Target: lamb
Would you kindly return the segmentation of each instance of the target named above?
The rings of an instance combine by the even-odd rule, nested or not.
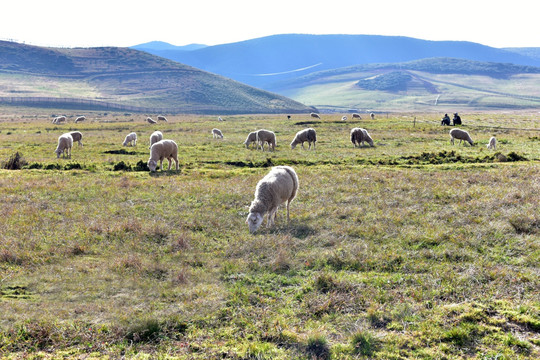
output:
[[[496,146],[497,142],[496,138],[493,135],[490,139],[488,145],[487,143],[487,148],[491,150],[491,149],[496,150]]]
[[[261,129],[256,132],[256,137],[257,149],[260,144],[262,151],[264,151],[264,144],[268,142],[268,146],[269,152],[271,148],[273,152],[274,150],[275,152],[276,142],[276,137],[274,132],[268,130],[262,129]]]
[[[375,115],[372,111],[372,113],[370,113],[370,117],[372,120],[375,119]]]
[[[213,136],[213,138],[219,138],[223,139],[223,135],[221,131],[222,130],[216,129],[218,128],[213,128],[211,132]]]
[[[310,115],[311,117],[321,119],[319,115],[320,114],[314,113],[310,113]]]
[[[82,138],[83,136],[81,132],[77,131],[73,131],[69,133],[72,136],[73,142],[78,142],[79,146],[83,146],[82,142]]]
[[[65,116],[57,116],[59,117],[55,117],[52,121],[53,124],[58,124],[62,122],[66,122],[67,121]]]
[[[254,132],[250,132],[247,137],[244,143],[247,149],[248,148],[251,143],[256,143],[257,141],[257,133],[255,130]]]
[[[58,145],[55,151],[56,154],[58,159],[62,153],[64,158],[67,156],[67,157],[71,158],[71,149],[73,145],[73,140],[72,136],[68,133],[66,133],[61,135],[58,139]]]
[[[146,121],[150,124],[156,124],[157,122],[150,117],[147,117]]]
[[[86,120],[86,117],[84,116],[80,116],[76,118],[75,123],[78,123]]]
[[[128,144],[131,146],[135,146],[137,141],[137,136],[135,132],[132,132],[127,135],[126,135],[125,139],[123,143],[123,146],[128,146]]]
[[[341,120],[344,121],[348,120],[347,119],[347,116],[342,116]]]
[[[158,121],[163,121],[168,122],[167,118],[165,116],[159,115],[157,118]]]
[[[157,163],[159,159],[161,169],[163,172],[163,159],[167,158],[169,165],[167,170],[171,170],[172,159],[174,160],[176,165],[176,170],[179,170],[178,155],[178,147],[176,143],[172,140],[161,140],[152,145],[150,152],[150,157],[148,161],[148,167],[152,172],[156,171]]]
[[[162,140],[163,138],[163,134],[159,131],[154,131],[150,136],[150,144],[149,149],[151,149],[152,145],[157,142]]]
[[[296,173],[293,168],[286,166],[276,166],[264,177],[257,184],[255,193],[255,197],[251,204],[246,221],[248,225],[250,233],[254,233],[259,228],[263,221],[264,215],[268,212],[267,223],[267,228],[274,225],[278,206],[287,201],[287,223],[289,223],[290,217],[289,205],[295,197],[299,187],[299,181]]]
[[[375,147],[372,139],[368,132],[365,129],[361,128],[353,128],[350,133],[351,142],[352,142],[354,147],[359,146],[364,146],[364,142],[367,142],[371,147]]]
[[[309,144],[309,150],[311,150],[311,145],[313,142],[313,149],[315,150],[316,137],[316,133],[315,129],[311,128],[308,128],[297,132],[295,137],[291,143],[290,145],[293,150],[299,142],[304,150],[304,146],[303,143],[307,141]]]
[[[356,113],[353,113],[352,116],[353,120],[355,118],[361,119],[361,118],[360,114]]]
[[[455,128],[451,129],[449,133],[451,137],[451,142],[453,146],[454,144],[454,138],[460,140],[460,145],[463,140],[464,140],[470,143],[471,146],[475,146],[472,139],[467,131],[460,129]]]

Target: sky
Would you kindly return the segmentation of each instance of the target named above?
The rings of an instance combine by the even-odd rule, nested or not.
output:
[[[148,1],[100,0],[83,1],[71,0],[9,0],[2,2],[0,10],[0,40],[8,40],[40,46],[65,47],[133,46],[151,41],[162,41],[179,46],[195,43],[209,45],[215,45],[240,41],[278,34],[360,34],[405,36],[428,40],[445,40],[470,41],[494,47],[540,47],[540,28],[536,0],[514,0],[510,2],[487,0],[335,0],[328,1],[302,0],[155,0]]]

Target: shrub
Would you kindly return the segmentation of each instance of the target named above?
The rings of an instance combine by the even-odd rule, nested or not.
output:
[[[328,342],[324,336],[317,334],[318,335],[313,335],[308,338],[306,349],[307,353],[316,359],[330,359],[330,348]]]
[[[18,170],[22,169],[23,166],[27,165],[27,163],[19,152],[17,152],[11,156],[3,165],[3,168],[9,170]]]
[[[372,356],[375,351],[377,350],[378,346],[378,340],[370,333],[366,331],[361,331],[354,334],[351,340],[351,344],[353,348],[353,352],[355,355]]]
[[[116,163],[113,168],[114,171],[130,171],[132,170],[131,165],[127,164],[123,161],[119,161],[121,162]]]

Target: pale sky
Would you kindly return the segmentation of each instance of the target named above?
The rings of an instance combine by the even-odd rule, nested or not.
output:
[[[61,47],[131,46],[151,41],[162,41],[177,45],[196,43],[214,45],[251,39],[270,35],[294,33],[305,34],[364,34],[405,36],[428,40],[455,40],[475,42],[494,47],[540,47],[540,23],[536,0],[493,1],[489,0],[335,0],[328,1],[302,0],[176,0],[125,1],[121,0],[5,0],[0,7],[0,40],[13,40],[33,45]]]

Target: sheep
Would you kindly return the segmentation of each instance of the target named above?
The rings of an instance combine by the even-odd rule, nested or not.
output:
[[[137,136],[135,132],[132,132],[127,135],[126,135],[125,139],[123,143],[123,146],[128,146],[128,144],[131,146],[136,146],[137,138]]]
[[[352,116],[353,120],[355,118],[361,119],[361,118],[360,114],[356,113],[353,113]]]
[[[159,131],[154,131],[150,136],[150,144],[149,149],[151,149],[152,145],[157,142],[162,140],[163,138],[163,134]]]
[[[222,131],[216,128],[213,128],[211,132],[213,136],[213,138],[219,138],[223,139],[223,133],[221,132]]]
[[[67,121],[65,116],[57,116],[59,117],[55,117],[52,121],[53,124],[58,124],[62,122],[67,122]]]
[[[226,121],[220,116],[218,116],[218,121]]]
[[[491,149],[496,150],[496,146],[497,142],[496,138],[493,135],[490,139],[488,145],[487,143],[487,148],[491,150]]]
[[[453,146],[454,144],[454,138],[460,140],[460,145],[463,140],[464,140],[470,143],[471,146],[475,146],[472,139],[467,131],[460,129],[455,128],[451,129],[449,133],[451,137],[451,142]]]
[[[268,213],[267,222],[267,228],[274,225],[278,208],[282,203],[287,202],[286,206],[287,210],[287,224],[290,220],[289,210],[290,204],[295,197],[299,187],[299,182],[298,177],[294,169],[288,166],[277,166],[272,168],[270,172],[258,182],[255,193],[255,197],[251,204],[246,221],[248,225],[250,233],[254,233],[261,225],[265,214]]]
[[[81,122],[86,120],[86,117],[84,116],[80,116],[76,118],[75,123]]]
[[[156,124],[157,122],[150,117],[147,117],[146,121],[150,124]]]
[[[375,115],[372,111],[372,113],[370,113],[370,117],[373,121],[375,119]]]
[[[150,152],[150,157],[147,164],[149,168],[152,172],[156,171],[157,163],[159,159],[161,169],[163,172],[163,159],[167,158],[169,165],[167,170],[171,170],[172,159],[174,160],[176,165],[176,170],[179,170],[178,155],[178,147],[176,143],[172,140],[161,140],[152,145]]]
[[[165,116],[159,115],[157,118],[158,121],[163,121],[168,122],[167,118]]]
[[[303,143],[307,141],[309,144],[309,150],[311,150],[311,145],[313,142],[313,149],[315,150],[316,137],[316,133],[315,129],[311,128],[308,128],[297,132],[293,140],[290,145],[293,150],[299,142],[304,150],[304,147]]]
[[[257,150],[259,145],[261,146],[262,151],[264,151],[264,144],[268,142],[268,150],[272,149],[272,151],[275,151],[276,143],[276,137],[274,132],[268,130],[262,129],[261,129],[256,132],[256,138]]]
[[[72,136],[68,133],[66,133],[59,136],[58,140],[58,144],[56,149],[55,152],[57,155],[57,160],[60,156],[60,154],[63,154],[64,159],[67,155],[67,157],[71,158],[71,149],[73,145],[73,140]]]
[[[256,143],[257,139],[257,133],[255,130],[254,132],[250,132],[247,137],[244,143],[247,149],[248,148],[251,143]]]
[[[79,146],[83,146],[82,142],[82,138],[83,136],[81,132],[77,131],[73,131],[69,133],[72,137],[73,138],[73,142],[78,142]]]
[[[342,116],[341,120],[344,121],[348,120],[347,119],[347,116]]]
[[[310,115],[311,117],[320,119],[322,118],[318,115],[320,114],[314,113],[310,113]]]
[[[350,133],[350,137],[352,144],[353,142],[353,147],[360,146],[364,146],[364,142],[367,142],[371,147],[375,147],[372,139],[368,132],[365,129],[361,128],[353,128]]]

